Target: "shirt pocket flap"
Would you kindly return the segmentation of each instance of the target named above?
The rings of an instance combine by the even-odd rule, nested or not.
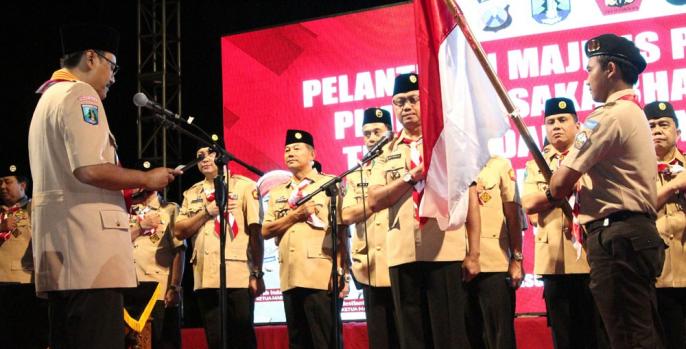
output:
[[[129,229],[129,217],[127,213],[122,211],[102,210],[100,214],[102,221],[103,228],[108,229]]]
[[[309,244],[307,250],[307,254],[308,258],[322,258],[329,259],[330,257],[323,251],[322,246],[321,244]]]
[[[226,253],[225,260],[240,261],[247,261],[247,253],[246,248],[232,247],[226,249]]]

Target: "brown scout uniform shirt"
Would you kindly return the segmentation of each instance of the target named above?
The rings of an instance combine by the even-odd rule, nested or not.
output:
[[[31,243],[31,201],[26,197],[18,203],[22,207],[9,215],[17,219],[16,223],[17,227],[11,234],[8,240],[0,241],[0,284],[5,283],[15,283],[28,284],[33,283],[33,257]],[[0,213],[7,211],[8,207],[0,205]]]
[[[590,272],[585,249],[581,250],[581,255],[577,260],[577,255],[571,240],[572,236],[562,209],[557,208],[537,214],[535,241],[534,268],[534,275],[585,274]],[[535,161],[531,160],[526,163],[526,168],[523,192],[523,196],[544,192],[548,187],[547,183]],[[553,147],[549,145],[544,148],[543,153],[545,159],[552,171],[557,170],[564,156]]]
[[[686,287],[686,246],[684,241],[686,228],[686,195],[682,192],[676,195],[672,195],[661,210],[658,212],[658,216],[656,224],[661,237],[669,247],[665,252],[665,260],[662,273],[657,279],[656,286],[661,288],[668,287]],[[657,187],[660,188],[673,179],[677,175],[658,173],[657,180]],[[686,157],[677,150],[674,155],[678,165],[682,167],[686,167]]]
[[[327,230],[310,225],[306,222],[299,222],[293,225],[277,240],[280,272],[280,287],[282,292],[298,287],[322,290],[328,290],[332,268],[332,243],[331,231],[328,223],[329,205],[329,199],[323,191],[311,198],[318,208],[317,218],[326,224]],[[298,184],[294,178],[287,183],[276,186],[270,191],[268,210],[264,219],[264,223],[273,222],[287,214],[291,210],[287,201]],[[331,179],[331,176],[320,174],[312,170],[306,178],[314,181],[301,191],[304,197]],[[339,234],[345,234],[344,231],[339,230]],[[340,212],[340,199],[338,212]]]
[[[134,253],[134,260],[138,281],[159,282],[162,291],[159,296],[158,300],[163,300],[168,286],[171,281],[171,270],[174,257],[177,252],[177,248],[185,246],[185,242],[177,239],[173,236],[173,228],[179,209],[177,204],[173,203],[169,203],[162,207],[158,200],[153,200],[147,207],[150,209],[145,214],[158,213],[160,217],[160,224],[151,235],[140,235],[133,241]],[[145,209],[147,205],[139,204],[132,207],[133,212]],[[131,225],[138,224],[137,218],[132,215]],[[183,249],[177,253],[184,253]]]
[[[442,231],[435,219],[429,217],[421,230],[419,228],[419,222],[415,219],[412,190],[410,187],[388,210],[389,231],[386,236],[387,258],[389,267],[420,261],[439,262],[464,260],[466,253],[466,235],[458,230],[450,231]],[[410,147],[401,141],[405,136],[404,129],[397,138],[384,148],[384,153],[377,159],[379,164],[374,166],[370,179],[370,186],[384,185],[402,177],[410,170]],[[422,150],[421,143],[418,147],[421,154]]]
[[[252,262],[248,252],[249,242],[249,233],[246,228],[253,224],[259,224],[259,207],[255,182],[245,177],[237,175],[231,175],[229,182],[229,196],[237,199],[237,209],[232,211],[239,231],[236,238],[232,238],[232,233],[228,218],[226,220],[226,237],[225,256],[226,260],[227,288],[248,288]],[[192,238],[193,251],[190,262],[193,266],[194,284],[194,290],[210,288],[219,288],[219,238],[215,231],[215,219],[207,221]],[[214,182],[203,180],[184,192],[184,199],[176,222],[202,213],[208,203],[205,190],[214,191]]]
[[[510,160],[495,156],[490,158],[486,165],[477,176],[477,192],[480,206],[481,220],[480,255],[479,261],[482,272],[508,272],[510,257],[510,243],[509,232],[505,218],[503,207],[504,202],[518,202],[514,172]],[[459,230],[466,235],[466,229],[463,225]]]
[[[562,164],[580,173],[588,173],[582,179],[582,185],[579,195],[580,208],[579,219],[582,225],[622,210],[645,213],[655,217],[657,196],[656,191],[657,162],[653,146],[652,135],[643,110],[635,102],[619,99],[634,94],[631,88],[613,93],[608,97],[607,102],[589,115],[575,139],[575,144]]]
[[[390,287],[390,278],[388,268],[386,252],[386,235],[388,231],[388,210],[381,210],[367,218],[366,227],[367,235],[365,240],[365,222],[359,222],[355,224],[356,231],[352,238],[352,249],[351,253],[352,261],[352,271],[357,281],[363,284],[375,287]],[[375,160],[371,164],[363,167],[361,172],[357,171],[347,175],[347,191],[343,201],[343,209],[359,204],[368,196],[369,179],[373,166],[378,165]],[[362,172],[362,181],[360,177]]]
[[[88,83],[77,81],[58,82],[46,90],[40,99],[34,112],[29,132],[29,151],[33,182],[32,240],[36,273],[36,288],[38,293],[61,290],[135,287],[137,283],[133,259],[133,251],[124,199],[121,192],[100,188],[80,182],[72,173],[78,168],[92,165],[109,164],[118,164],[115,138],[110,132],[105,111],[96,91]]]

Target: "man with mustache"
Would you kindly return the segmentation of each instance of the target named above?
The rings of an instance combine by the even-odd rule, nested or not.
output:
[[[544,286],[544,296],[548,320],[555,347],[560,349],[591,348],[604,347],[598,343],[603,333],[602,324],[596,310],[589,287],[589,267],[582,241],[577,241],[573,235],[573,229],[580,229],[579,225],[570,224],[561,209],[553,206],[546,200],[545,193],[548,185],[535,162],[531,160],[526,163],[524,191],[522,199],[523,206],[535,228],[534,274],[541,276]],[[546,100],[544,120],[548,144],[543,149],[543,155],[551,170],[556,171],[574,144],[574,139],[579,128],[578,118],[572,99],[557,97]]]
[[[658,174],[656,183],[658,190],[657,208],[658,214],[656,225],[661,237],[668,246],[662,272],[656,283],[656,289],[658,309],[665,331],[667,347],[672,348],[682,348],[686,342],[686,257],[684,235],[686,228],[686,198],[684,194],[686,190],[686,174],[684,170],[686,163],[686,158],[676,145],[681,133],[678,120],[673,107],[668,101],[656,101],[645,105],[644,110],[652,131],[654,147],[658,162]]]

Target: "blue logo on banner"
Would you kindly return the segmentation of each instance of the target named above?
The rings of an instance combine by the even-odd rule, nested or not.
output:
[[[566,19],[571,10],[570,0],[531,0],[531,5],[532,17],[539,23],[552,25]]]
[[[485,9],[481,11],[481,19],[484,26],[483,31],[489,31],[496,32],[510,26],[512,22],[512,18],[509,12],[510,4],[506,1],[499,1],[479,0],[480,6]]]

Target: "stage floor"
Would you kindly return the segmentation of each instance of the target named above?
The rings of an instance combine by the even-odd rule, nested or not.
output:
[[[518,317],[515,321],[515,327],[517,343],[517,348],[529,348],[544,349],[553,348],[551,335],[544,316],[537,316],[535,317]],[[287,331],[285,325],[264,325],[260,326],[256,326],[256,332],[259,349],[288,349],[288,342]],[[346,322],[344,325],[344,345],[345,349],[368,349],[368,340],[365,322]],[[182,330],[183,345],[183,349],[207,349],[204,334],[202,328],[187,328]]]

